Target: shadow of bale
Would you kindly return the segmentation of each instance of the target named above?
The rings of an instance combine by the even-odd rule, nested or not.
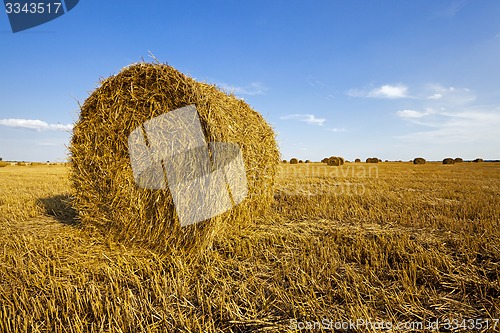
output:
[[[63,195],[57,195],[45,198],[38,199],[37,202],[45,211],[45,215],[46,214],[53,217],[61,223],[68,225],[75,225],[79,224],[77,217],[77,213],[74,209],[71,204],[72,197],[68,193]]]

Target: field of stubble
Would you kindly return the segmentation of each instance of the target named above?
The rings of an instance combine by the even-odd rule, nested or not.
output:
[[[441,330],[473,331],[500,331],[500,303],[500,163],[462,163],[453,165],[397,163],[347,163],[340,167],[328,167],[323,164],[282,164],[272,211],[252,223],[242,223],[217,236],[212,246],[198,258],[192,259],[181,253],[160,253],[138,246],[121,244],[104,235],[81,228],[69,203],[71,190],[66,166],[9,166],[0,168],[0,332],[233,332],[314,330],[319,331],[344,327],[344,332],[359,331],[383,332],[381,325],[407,325],[398,331],[424,331],[427,323],[437,323]]]

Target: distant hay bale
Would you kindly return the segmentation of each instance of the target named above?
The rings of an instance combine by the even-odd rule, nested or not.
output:
[[[285,159],[281,161],[283,162],[281,163],[287,163],[289,162]]]
[[[424,158],[418,157],[413,160],[413,164],[425,164],[426,162],[426,160]]]
[[[355,163],[359,163],[362,161],[358,158],[356,158],[355,161]]]
[[[309,160],[305,160],[305,163],[311,163],[311,161]]]
[[[345,159],[342,157],[338,157],[340,161],[340,165],[346,164],[345,163]]]
[[[298,159],[296,158],[291,158],[290,160],[290,164],[297,164],[298,163]]]
[[[216,233],[225,227],[251,219],[253,215],[262,213],[271,204],[274,193],[274,180],[279,160],[279,155],[274,132],[261,115],[243,101],[221,91],[216,86],[198,82],[167,65],[160,64],[138,63],[124,68],[121,72],[102,81],[99,86],[86,100],[81,108],[80,117],[74,128],[70,146],[71,158],[71,178],[74,199],[73,204],[84,226],[95,227],[112,235],[121,241],[132,241],[161,249],[199,249],[208,244]],[[173,195],[169,188],[161,189],[141,188],[136,183],[131,166],[128,138],[133,131],[144,127],[146,121],[190,105],[195,106],[200,119],[206,142],[225,142],[237,144],[240,149],[245,168],[248,193],[243,201],[226,212],[202,222],[181,227],[175,208]],[[179,122],[175,132],[177,141],[184,143],[190,139],[187,122]],[[204,190],[190,187],[191,181],[174,184],[197,195],[194,206]],[[207,160],[184,159],[194,165],[205,164]],[[197,158],[187,149],[186,155],[180,156]],[[163,168],[171,162],[172,156],[163,162]],[[142,140],[149,147],[149,137]],[[174,144],[173,140],[164,145]]]
[[[330,166],[337,166],[341,165],[341,160],[337,157],[333,156],[329,158],[328,159],[327,165],[328,164]]]
[[[366,159],[366,163],[379,163],[380,160],[378,158],[372,157],[373,158],[368,158]]]
[[[23,162],[16,162],[16,164],[14,165],[19,166],[27,166],[27,163]]]
[[[445,164],[455,164],[455,160],[452,158],[445,158],[442,163]]]
[[[455,163],[462,163],[464,160],[461,158],[458,157],[454,159]]]
[[[321,163],[328,163],[328,159],[330,158],[323,158],[321,161]]]
[[[481,158],[477,158],[475,159],[471,162],[480,163],[478,162],[483,162],[485,161]]]
[[[9,165],[9,163],[2,161],[0,161],[0,167],[7,167],[5,166]]]
[[[298,163],[303,163],[303,160],[299,160]]]

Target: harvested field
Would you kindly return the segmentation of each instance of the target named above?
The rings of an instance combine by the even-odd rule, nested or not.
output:
[[[183,253],[166,253],[117,242],[96,230],[89,230],[80,225],[70,205],[69,167],[64,166],[8,167],[0,168],[0,332],[7,332],[214,332],[289,331],[326,318],[336,322],[346,322],[360,319],[390,322],[425,322],[482,318],[491,324],[500,314],[500,163],[460,163],[451,168],[439,162],[420,165],[387,162],[380,164],[347,164],[334,168],[319,163],[281,164],[277,177],[277,188],[271,210],[254,221],[215,237],[211,247],[194,260]],[[377,331],[361,327],[356,331]]]

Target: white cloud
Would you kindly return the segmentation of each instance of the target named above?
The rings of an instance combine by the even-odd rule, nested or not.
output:
[[[40,120],[26,119],[0,119],[0,125],[14,128],[18,128],[34,130],[39,131],[71,131],[74,125],[69,124],[65,125],[61,124],[49,124],[45,122]]]
[[[384,85],[371,91],[368,95],[368,97],[381,98],[388,98],[392,99],[397,98],[403,98],[407,97],[407,92],[408,88],[406,86],[402,85],[398,85],[394,86],[390,85]]]
[[[334,132],[346,132],[348,131],[344,128],[330,128],[327,130]]]
[[[496,142],[500,145],[500,139],[498,135],[498,128],[500,128],[500,110],[480,108],[470,108],[469,110],[452,112],[444,110],[434,111],[435,110],[421,112],[410,110],[397,111],[397,115],[414,124],[419,125],[427,129],[407,134],[399,137],[402,141],[435,144],[443,144],[473,142],[482,142],[490,144]],[[411,112],[402,112],[404,111],[413,111]]]
[[[427,90],[430,90],[430,95],[426,97],[429,100],[438,101],[442,104],[444,103],[448,104],[461,105],[465,104],[470,103],[476,100],[476,96],[473,94],[469,88],[458,88],[451,86],[447,87],[437,84],[428,85]]]
[[[347,92],[347,95],[354,97],[380,98],[393,99],[404,98],[408,98],[408,87],[402,84],[396,85],[384,85],[380,87],[373,89],[369,91],[365,91],[356,89],[352,89]]]
[[[311,114],[290,114],[292,115],[287,115],[280,117],[280,119],[285,120],[296,120],[301,121],[307,123],[311,125],[322,126],[326,120],[327,119],[321,118],[317,118],[315,115]]]
[[[422,110],[407,109],[395,112],[397,116],[409,123],[420,127],[416,131],[399,137],[402,141],[418,143],[441,144],[473,143],[475,144],[490,145],[495,142],[500,144],[500,138],[497,133],[500,126],[500,106],[479,106],[472,103],[477,100],[475,95],[470,89],[436,84],[430,84],[424,89],[420,96],[426,96],[426,107]]]
[[[426,111],[418,111],[406,109],[405,110],[397,111],[396,113],[399,117],[408,119],[412,119],[421,118],[431,114],[435,113],[433,109],[427,107]]]
[[[428,99],[433,100],[437,100],[442,98],[443,96],[442,94],[438,93],[434,93],[434,94],[428,97]]]
[[[234,86],[226,83],[222,83],[218,84],[222,89],[230,93],[232,93],[236,95],[247,95],[252,96],[257,95],[261,95],[265,94],[268,89],[261,83],[259,82],[253,82],[248,85],[243,87],[238,86]]]

